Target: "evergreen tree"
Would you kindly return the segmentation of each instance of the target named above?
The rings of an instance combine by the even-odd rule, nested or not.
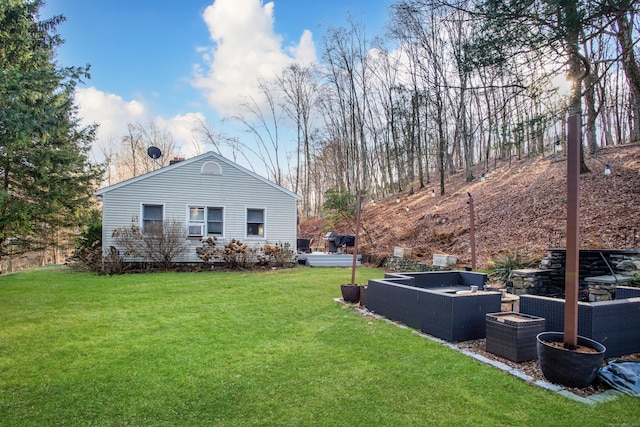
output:
[[[0,0],[0,255],[38,249],[53,243],[52,238],[59,230],[79,224],[79,215],[92,203],[92,193],[101,176],[101,169],[89,163],[87,155],[95,133],[95,127],[80,127],[73,96],[75,88],[82,78],[88,77],[88,67],[61,67],[55,61],[55,50],[62,42],[55,29],[64,19],[61,15],[40,22],[39,11],[43,1]]]

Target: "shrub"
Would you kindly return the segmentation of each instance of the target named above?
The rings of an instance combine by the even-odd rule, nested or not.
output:
[[[75,244],[76,249],[94,247],[96,242],[102,241],[102,224],[101,211],[93,210],[87,214],[88,216],[78,238],[76,239]]]
[[[295,252],[290,247],[289,242],[284,244],[280,244],[272,245],[266,244],[261,248],[259,258],[260,264],[264,266],[275,267],[290,267],[295,265],[296,257]]]
[[[101,272],[103,267],[102,244],[101,240],[102,236],[102,223],[99,211],[92,211],[85,225],[80,233],[80,236],[75,239],[75,248],[68,261],[73,268],[96,272]]]
[[[174,266],[175,260],[186,252],[188,248],[184,224],[177,220],[167,220],[160,225],[147,230],[143,233],[139,226],[134,223],[129,227],[114,230],[113,235],[118,248],[123,248],[125,257],[142,259],[150,267],[155,267],[169,270]]]
[[[216,246],[216,242],[218,241],[217,237],[212,237],[200,240],[204,246],[196,248],[196,253],[200,259],[202,259],[205,264],[209,265],[213,265],[219,255],[219,250]]]
[[[202,239],[203,247],[196,248],[196,252],[201,259],[207,264],[212,265],[219,263],[224,267],[233,270],[245,270],[254,268],[258,262],[258,249],[251,247],[237,239],[233,239],[223,245],[219,244],[217,237]]]
[[[69,260],[70,266],[76,269],[95,272],[102,272],[103,266],[102,245],[100,241],[96,241],[90,246],[83,246],[75,249]]]
[[[509,252],[498,255],[497,259],[493,260],[494,268],[492,271],[492,275],[497,277],[497,279],[503,282],[506,282],[510,275],[512,270],[531,267],[536,264],[536,260],[532,258],[527,257],[527,251],[517,249],[513,252]]]
[[[114,246],[110,246],[108,255],[104,256],[101,272],[111,275],[118,274],[123,274],[131,265],[130,263],[126,263],[123,257],[119,254],[118,250]]]
[[[259,265],[263,266],[278,267],[289,267],[295,264],[295,254],[288,243],[272,245],[266,244],[261,247],[251,247],[237,239],[233,239],[223,245],[216,237],[211,237],[200,241],[204,244],[200,247],[196,248],[196,252],[199,258],[209,265],[219,264],[221,267],[233,270],[245,270],[252,269]]]

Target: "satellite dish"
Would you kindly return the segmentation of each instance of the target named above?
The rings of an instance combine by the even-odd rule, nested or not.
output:
[[[152,146],[148,148],[147,152],[149,156],[150,157],[155,160],[161,157],[162,156],[162,152],[161,151],[158,147]]]

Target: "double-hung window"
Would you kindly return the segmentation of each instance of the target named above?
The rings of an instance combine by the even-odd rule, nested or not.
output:
[[[154,232],[158,231],[162,231],[163,219],[163,205],[146,204],[142,204],[142,228],[144,233]]]
[[[219,207],[189,207],[189,213],[188,232],[189,236],[223,236],[224,223],[223,218],[223,208]]]
[[[263,238],[265,230],[265,209],[247,209],[247,237],[259,237]]]
[[[215,236],[223,236],[223,209],[216,207],[207,207],[207,234]]]

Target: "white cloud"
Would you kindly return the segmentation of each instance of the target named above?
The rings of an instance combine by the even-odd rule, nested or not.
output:
[[[206,151],[204,144],[195,137],[194,130],[199,122],[206,123],[206,119],[203,113],[188,113],[184,115],[177,115],[169,119],[157,118],[155,123],[162,129],[169,130],[180,148],[181,154],[187,157],[192,157],[196,155],[201,154]]]
[[[120,96],[103,92],[93,87],[76,89],[75,100],[78,107],[78,112],[84,123],[87,124],[95,122],[99,124],[98,138],[105,139],[122,135],[122,129],[126,129],[126,124],[130,122],[147,120],[148,114],[143,103],[135,100],[130,101],[126,101]]]
[[[105,158],[102,150],[114,149],[120,144],[121,138],[128,133],[127,124],[132,123],[139,123],[146,125],[153,121],[160,128],[171,132],[181,155],[189,157],[204,152],[203,145],[195,140],[193,132],[198,120],[205,121],[204,115],[200,112],[174,116],[168,119],[152,116],[143,102],[135,100],[127,101],[117,95],[104,92],[93,87],[89,88],[80,88],[76,90],[75,98],[79,116],[85,125],[95,123],[99,125],[95,142],[91,154],[96,161],[101,161]]]
[[[290,48],[289,50],[291,54],[296,60],[299,63],[303,65],[309,65],[317,61],[316,53],[311,31],[305,30],[301,36],[299,44]]]
[[[209,30],[213,46],[206,49],[197,49],[202,55],[203,65],[195,65],[193,86],[203,91],[210,105],[222,115],[236,112],[239,105],[249,96],[259,99],[255,89],[258,79],[270,79],[293,62],[310,63],[316,60],[315,49],[310,31],[305,31],[296,45],[282,48],[283,38],[274,32],[274,2],[268,2],[263,5],[261,0],[216,0],[204,10],[203,18]]]

